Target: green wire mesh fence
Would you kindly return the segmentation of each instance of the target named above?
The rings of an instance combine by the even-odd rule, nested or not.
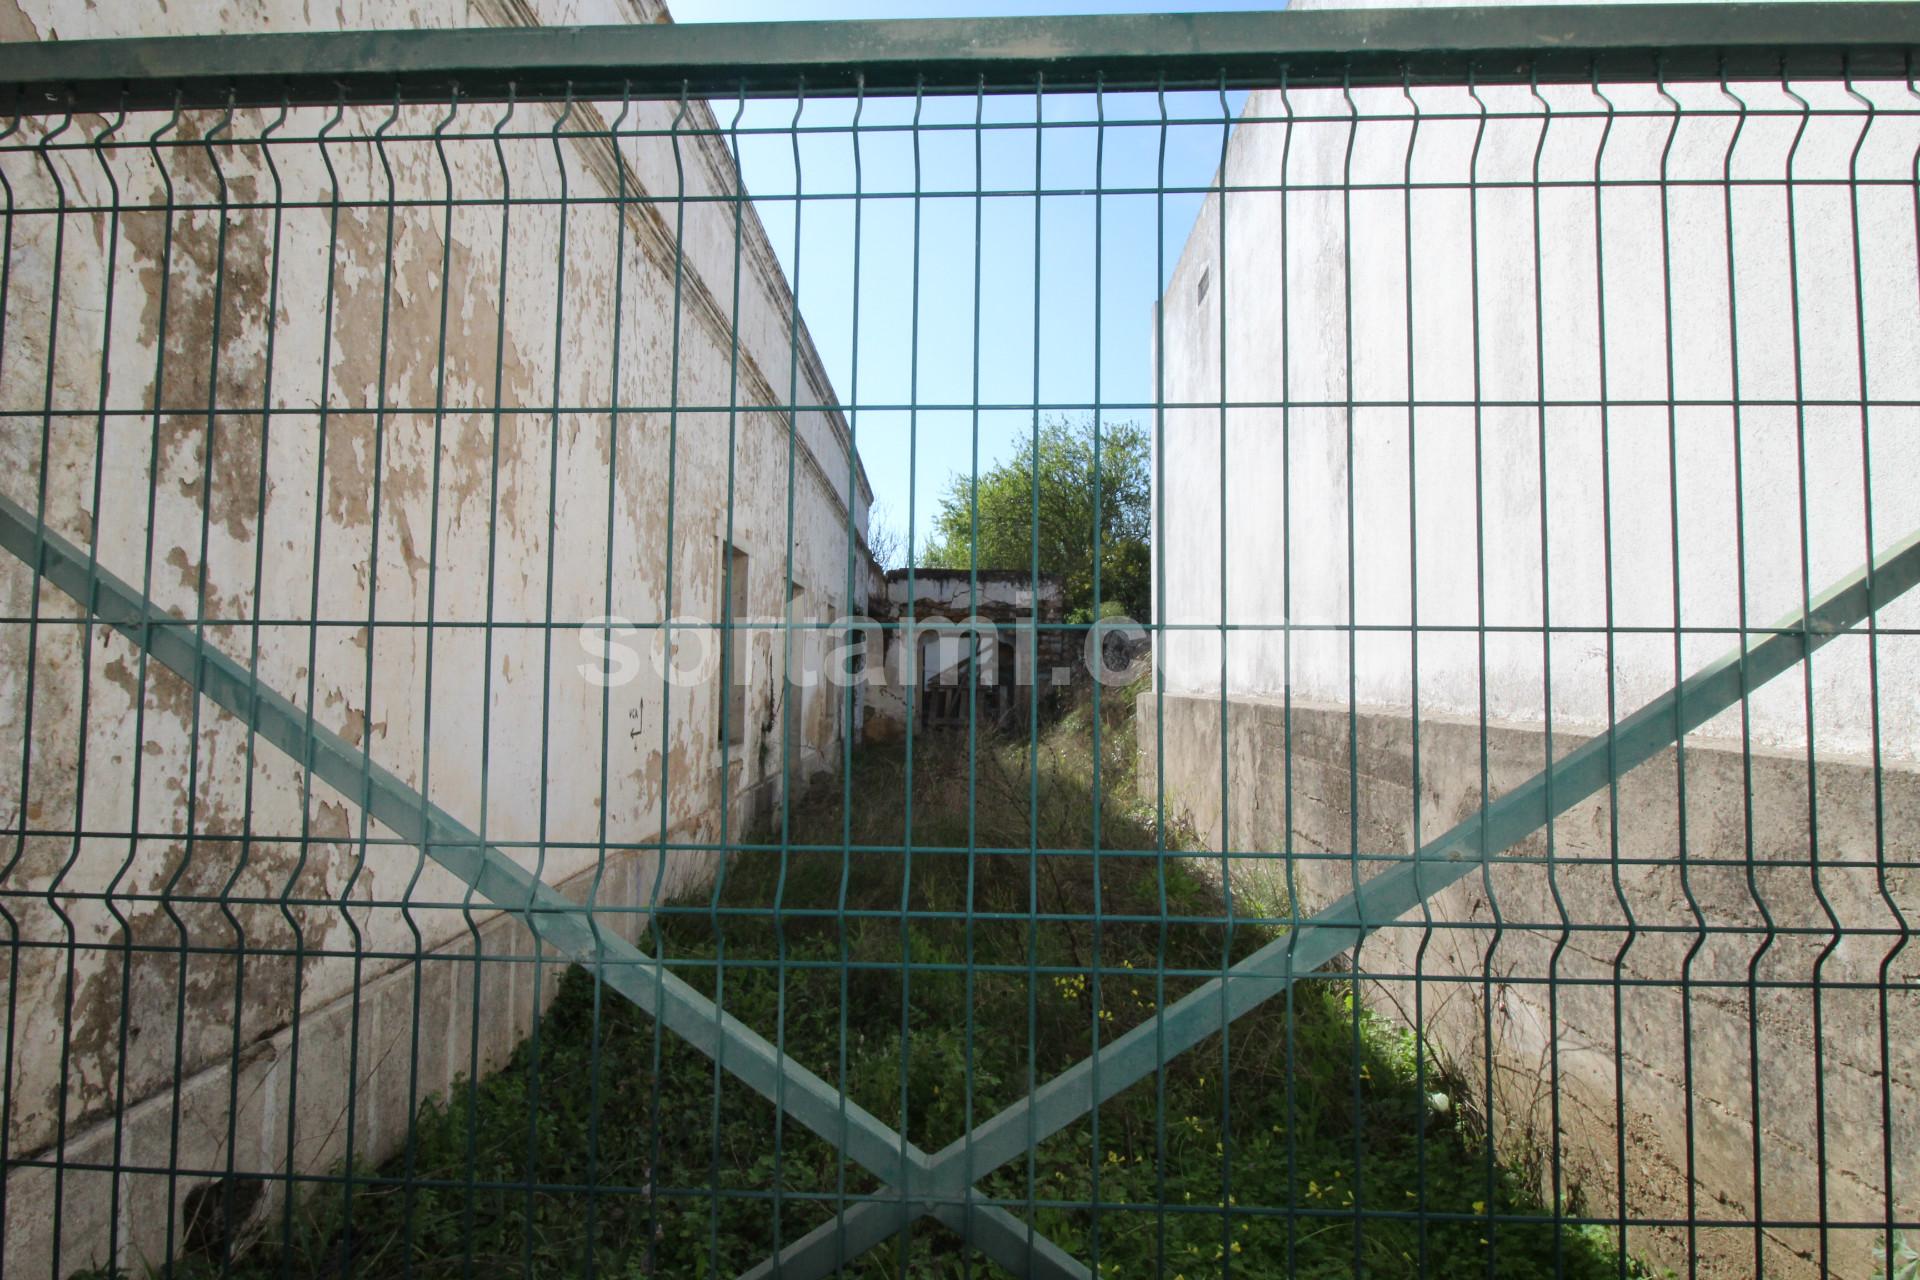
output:
[[[0,45],[15,100],[0,137],[0,692],[6,988],[0,1270],[24,1275],[1906,1275],[1919,1245],[1920,707],[1920,109],[1913,5],[1785,5],[698,27],[560,28]]]

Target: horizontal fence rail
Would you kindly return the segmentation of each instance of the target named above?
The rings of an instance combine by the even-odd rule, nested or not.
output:
[[[1910,69],[1916,19],[1911,3],[1696,3],[1145,15],[553,29],[531,43],[509,30],[396,31],[85,40],[0,46],[0,78],[35,110],[167,109],[177,102],[265,107],[438,99],[455,87],[472,101],[575,97],[791,95],[802,85],[808,94],[1016,91],[1043,81],[1058,90],[1224,81],[1234,88],[1273,83],[1281,65],[1295,86],[1396,85],[1402,82],[1579,83],[1593,78],[1689,81],[1773,77],[1788,63],[1797,77],[1903,77]]]
[[[7,934],[0,1267],[8,1276],[564,1274],[1902,1276],[1920,1259],[1920,1081],[1911,1032],[1920,1011],[1920,592],[1920,4],[1679,4],[743,25],[534,26],[550,13],[430,0],[417,29],[1,43],[0,582],[0,925]],[[66,34],[113,30],[39,0]]]

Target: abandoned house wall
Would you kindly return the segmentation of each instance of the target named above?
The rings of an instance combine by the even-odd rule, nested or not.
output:
[[[876,587],[872,616],[880,625],[885,654],[862,687],[867,733],[875,741],[890,741],[904,734],[908,716],[926,712],[929,697],[942,704],[948,719],[982,717],[1009,727],[1025,716],[1035,684],[1042,695],[1071,683],[1081,633],[1064,628],[1064,587],[1058,576],[1013,569],[916,568],[887,570]],[[976,646],[979,650],[978,680],[996,691],[988,704],[976,704],[963,695]]]
[[[660,137],[555,139],[554,130],[604,130],[621,104],[430,105],[346,111],[329,141],[263,149],[231,138],[316,138],[331,111],[253,112],[28,120],[1,161],[13,203],[0,390],[0,491],[181,620],[203,620],[205,639],[565,892],[610,909],[605,926],[635,937],[648,904],[709,874],[712,843],[766,809],[781,785],[784,650],[769,627],[744,643],[747,725],[738,744],[719,746],[715,681],[668,689],[649,657],[661,621],[676,616],[675,665],[693,669],[719,615],[723,538],[747,556],[750,615],[842,616],[871,497],[838,412],[781,413],[758,406],[835,401],[788,289],[750,205],[674,198],[730,195],[738,182],[710,112],[634,102],[624,122]],[[26,834],[0,853],[0,884],[19,966],[6,1003],[11,1061],[5,1156],[47,1162],[9,1176],[3,1265],[22,1274],[160,1262],[191,1190],[229,1172],[321,1172],[394,1152],[418,1100],[502,1064],[564,968],[473,959],[532,954],[525,929],[480,906],[464,911],[465,887],[278,753],[32,575],[1,556],[0,805]],[[96,6],[88,0],[0,0],[5,38],[664,20],[656,0],[422,0],[401,14],[371,0]],[[578,624],[609,614],[632,620],[633,679],[603,689]],[[840,700],[811,695],[800,706],[799,774],[836,758]],[[51,1167],[69,1162],[188,1170],[178,1177]],[[138,147],[59,149],[110,132]]]
[[[1167,409],[1156,437],[1156,583],[1171,630],[1160,633],[1160,687],[1138,709],[1165,716],[1167,799],[1220,849],[1294,852],[1242,870],[1306,914],[1352,891],[1361,854],[1410,852],[1650,698],[1868,559],[1885,548],[1920,526],[1920,313],[1911,168],[1920,126],[1881,117],[1854,155],[1861,124],[1817,113],[1857,105],[1840,85],[1794,85],[1815,110],[1799,140],[1800,106],[1777,85],[1740,85],[1747,116],[1715,86],[1669,85],[1673,100],[1718,114],[1680,117],[1653,86],[1608,86],[1540,89],[1556,117],[1543,144],[1539,101],[1522,88],[1325,91],[1250,94],[1225,158],[1226,196],[1209,196],[1166,288],[1156,326],[1168,402],[1256,406]],[[1920,637],[1881,635],[1875,704],[1865,635],[1838,638],[1813,659],[1689,738],[1683,772],[1670,752],[1554,825],[1555,856],[1600,865],[1512,866],[1437,895],[1431,932],[1417,913],[1363,948],[1364,969],[1426,977],[1423,1030],[1475,1080],[1495,1071],[1495,1123],[1505,1142],[1553,1144],[1589,1206],[1651,1217],[1766,1217],[1881,1221],[1887,1154],[1920,1150],[1920,1064],[1902,1043],[1882,1062],[1879,982],[1911,1008],[1912,953],[1882,975],[1892,937],[1920,906],[1913,872],[1874,866],[1920,844]],[[1703,1229],[1704,1274],[1752,1274],[1755,1231]],[[1767,1229],[1768,1272],[1810,1275],[1814,1230]],[[1831,1232],[1835,1274],[1868,1274],[1871,1230]],[[1662,1264],[1685,1266],[1686,1231],[1646,1228],[1631,1245]],[[1413,1017],[1412,984],[1380,981],[1371,992],[1383,1012]],[[1920,624],[1920,599],[1903,599],[1879,616],[1888,630]],[[1820,1203],[1814,1095],[1825,1096],[1826,1201]],[[1845,179],[1853,168],[1895,183],[1858,186],[1858,243]],[[1866,98],[1912,106],[1905,86],[1858,85]],[[1896,1185],[1895,1213],[1920,1214],[1920,1185]],[[1546,1104],[1557,1075],[1563,1104],[1557,1141]],[[1147,786],[1155,786],[1152,734],[1140,734]],[[1480,1038],[1489,1005],[1496,1041],[1489,1065]],[[1742,738],[1754,747],[1749,816]],[[1700,919],[1723,932],[1690,951]],[[1614,1165],[1621,1123],[1631,1166]]]

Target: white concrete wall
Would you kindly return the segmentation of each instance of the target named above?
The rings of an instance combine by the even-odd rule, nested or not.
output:
[[[1792,160],[1793,201],[1780,184],[1801,118],[1779,85],[1738,85],[1752,111],[1732,155],[1732,289],[1721,171],[1737,118],[1683,115],[1671,142],[1664,249],[1659,174],[1672,112],[1652,86],[1607,87],[1618,116],[1607,134],[1602,102],[1584,87],[1542,90],[1558,119],[1541,147],[1539,108],[1525,89],[1483,89],[1489,119],[1474,161],[1478,108],[1465,90],[1416,88],[1422,122],[1409,160],[1410,124],[1367,117],[1409,113],[1399,90],[1357,91],[1350,113],[1338,90],[1291,93],[1294,126],[1253,120],[1289,114],[1277,91],[1251,95],[1228,156],[1224,228],[1217,196],[1202,211],[1164,297],[1165,394],[1170,402],[1290,402],[1283,408],[1181,408],[1165,414],[1160,576],[1168,623],[1236,626],[1224,643],[1229,690],[1405,708],[1417,677],[1421,711],[1544,721],[1549,657],[1553,719],[1572,728],[1605,725],[1612,704],[1625,713],[1675,683],[1674,623],[1690,628],[1770,625],[1867,558],[1866,494],[1878,549],[1920,527],[1920,302],[1910,170],[1920,129],[1912,117],[1878,119],[1858,152],[1859,189],[1859,290],[1846,177],[1861,126],[1841,85],[1795,86],[1815,109]],[[1840,640],[1812,664],[1817,749],[1860,754],[1873,748],[1864,640]],[[1220,632],[1169,633],[1164,674],[1172,692],[1219,690],[1223,678]],[[1807,741],[1803,683],[1790,675],[1752,699],[1755,744],[1790,749]],[[1878,749],[1888,758],[1920,758],[1920,681],[1882,679]],[[1733,647],[1732,634],[1687,636],[1680,663],[1688,671]],[[1880,643],[1884,672],[1911,670],[1920,640],[1890,636]],[[1688,109],[1730,108],[1715,87],[1673,86]],[[1861,85],[1866,98],[1911,111],[1905,86]],[[1883,613],[1888,628],[1920,624],[1920,598]],[[1862,423],[1859,309],[1864,318],[1865,396],[1877,404]],[[1729,713],[1703,733],[1737,739],[1740,719]],[[1537,148],[1541,183],[1536,226],[1531,176]],[[1418,614],[1418,672],[1406,630]],[[1231,189],[1286,181],[1289,193]],[[1595,203],[1596,166],[1612,187]],[[1561,630],[1543,652],[1542,624]]]
[[[1167,288],[1159,322],[1168,409],[1156,457],[1156,592],[1164,591],[1161,689],[1139,712],[1165,715],[1165,774],[1143,734],[1142,780],[1218,849],[1295,854],[1240,864],[1309,913],[1352,889],[1352,850],[1405,854],[1536,772],[1549,746],[1558,755],[1734,646],[1741,626],[1768,626],[1920,525],[1920,255],[1912,174],[1920,121],[1881,115],[1863,136],[1858,105],[1837,85],[1771,85],[1737,84],[1748,117],[1715,86],[1672,86],[1687,115],[1646,85],[1592,89],[1542,88],[1555,118],[1542,143],[1542,105],[1525,89],[1416,88],[1417,137],[1401,90],[1254,92],[1234,132],[1219,193],[1207,200]],[[1429,999],[1422,1031],[1494,1105],[1490,1123],[1506,1153],[1542,1153],[1604,1213],[1621,1193],[1636,1219],[1704,1216],[1727,1227],[1634,1229],[1631,1249],[1663,1265],[1726,1277],[1753,1275],[1758,1198],[1770,1218],[1872,1222],[1883,1216],[1890,1151],[1896,1215],[1914,1213],[1909,1153],[1920,1120],[1912,1055],[1880,1043],[1910,1002],[1895,985],[1884,1016],[1873,985],[1914,976],[1884,965],[1904,914],[1920,912],[1920,877],[1875,862],[1907,858],[1920,747],[1920,637],[1880,637],[1878,705],[1871,700],[1867,640],[1855,634],[1771,685],[1694,735],[1683,784],[1671,752],[1623,779],[1617,812],[1595,799],[1555,823],[1558,872],[1518,863],[1463,882],[1367,943],[1368,997],[1387,1016],[1407,1017],[1417,974]],[[1772,1227],[1763,1232],[1768,1274],[1816,1275],[1820,1232]],[[1832,1275],[1868,1275],[1874,1231],[1830,1232]],[[1871,103],[1912,112],[1906,85],[1858,85]],[[1920,627],[1920,597],[1881,612],[1887,629]],[[1750,970],[1777,985],[1753,995],[1739,989]],[[1513,852],[1545,855],[1540,835]]]
[[[386,149],[396,198],[421,201],[388,221],[382,157],[364,140],[276,148],[284,216],[256,209],[218,211],[151,212],[170,176],[176,203],[218,204],[213,151],[233,203],[273,201],[275,186],[259,145],[53,152],[0,157],[17,210],[118,203],[123,212],[14,217],[0,382],[0,490],[32,510],[44,490],[47,525],[182,618],[205,611],[208,638],[263,679],[545,877],[607,907],[638,908],[709,873],[711,853],[686,851],[659,864],[647,844],[716,840],[724,769],[734,834],[780,785],[782,650],[771,630],[750,642],[747,740],[722,756],[712,687],[664,689],[639,633],[640,676],[606,694],[584,675],[577,623],[611,612],[645,626],[670,612],[715,620],[728,511],[730,388],[737,386],[731,541],[751,556],[750,611],[778,619],[796,582],[807,616],[847,612],[848,520],[863,531],[869,496],[838,414],[756,411],[790,399],[792,299],[757,219],[747,212],[735,324],[735,223],[727,203],[689,203],[676,246],[674,145],[663,138],[550,142],[560,105],[520,105],[513,125],[542,135],[505,144],[513,195],[611,197],[626,166],[629,202],[572,205],[544,204],[442,207],[447,182],[430,141],[396,141]],[[377,1161],[403,1136],[412,1102],[472,1067],[498,1065],[543,996],[526,965],[481,965],[491,993],[473,1018],[469,951],[529,950],[511,922],[453,909],[465,887],[403,845],[360,846],[360,811],[266,746],[112,634],[75,625],[76,605],[0,557],[0,615],[46,621],[0,623],[0,811],[29,834],[0,853],[19,969],[7,995],[9,1157],[121,1160],[213,1171],[286,1169],[326,1171],[345,1154]],[[657,21],[657,0],[425,0],[401,12],[372,0],[97,6],[87,0],[0,0],[0,35],[10,39],[416,26]],[[61,1270],[107,1262],[107,1214],[118,1212],[118,1261],[155,1259],[176,1199],[205,1179],[121,1176],[114,1210],[106,1174],[64,1173]],[[42,1274],[51,1264],[50,1169],[11,1177],[2,1270]],[[457,196],[496,201],[505,188],[490,136],[500,108],[463,107],[445,152]],[[681,141],[688,195],[726,194],[736,185],[724,144],[707,136]],[[839,700],[813,696],[804,708],[805,769],[835,757]],[[827,404],[835,397],[802,331],[797,394]],[[549,411],[609,402],[669,404],[677,349],[679,415]],[[434,106],[403,109],[391,133],[426,136],[446,113]],[[388,113],[356,109],[333,132],[363,139]],[[666,130],[674,106],[643,102],[626,124]],[[612,121],[620,104],[576,104],[570,128]],[[300,110],[280,132],[310,138],[330,113]],[[235,1150],[226,1141],[235,1068],[244,1068]],[[272,114],[246,111],[230,134],[256,138]],[[67,124],[66,138],[96,136],[107,122],[89,115]],[[204,138],[218,117],[189,112],[179,134]],[[409,1037],[421,1027],[431,1057],[412,1073]],[[415,991],[406,955],[439,956]],[[329,157],[343,204],[331,247]],[[166,118],[135,117],[122,134],[146,139]],[[241,968],[214,949],[261,951]],[[686,127],[714,127],[703,103]],[[632,935],[642,915],[610,919]]]

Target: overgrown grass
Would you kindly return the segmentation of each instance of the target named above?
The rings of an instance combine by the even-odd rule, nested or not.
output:
[[[849,773],[796,799],[784,843],[821,849],[738,853],[713,887],[661,916],[652,946],[729,1011],[930,1151],[951,1141],[1124,1030],[1273,936],[1264,929],[1220,923],[1220,893],[1184,859],[1126,856],[1156,849],[1156,827],[1133,790],[1132,693],[1108,693],[1096,757],[1091,709],[1082,705],[1033,743],[948,737],[899,748],[861,750]],[[1556,1227],[1521,1181],[1493,1164],[1460,1107],[1435,1105],[1455,1088],[1412,1037],[1355,1008],[1351,983],[1331,973],[1235,1022],[1227,1045],[1217,1035],[978,1185],[1105,1275],[1299,1277],[1617,1275],[1603,1239]],[[292,1251],[279,1251],[280,1224],[227,1260],[235,1274],[476,1276],[598,1274],[613,1276],[732,1276],[831,1217],[836,1196],[877,1191],[874,1179],[576,969],[530,1043],[499,1073],[421,1111],[411,1161],[398,1157],[354,1189],[349,1217],[337,1188],[320,1191],[301,1207]],[[923,1220],[908,1239],[851,1261],[851,1275],[896,1276],[931,1277],[1002,1274],[943,1229]]]

